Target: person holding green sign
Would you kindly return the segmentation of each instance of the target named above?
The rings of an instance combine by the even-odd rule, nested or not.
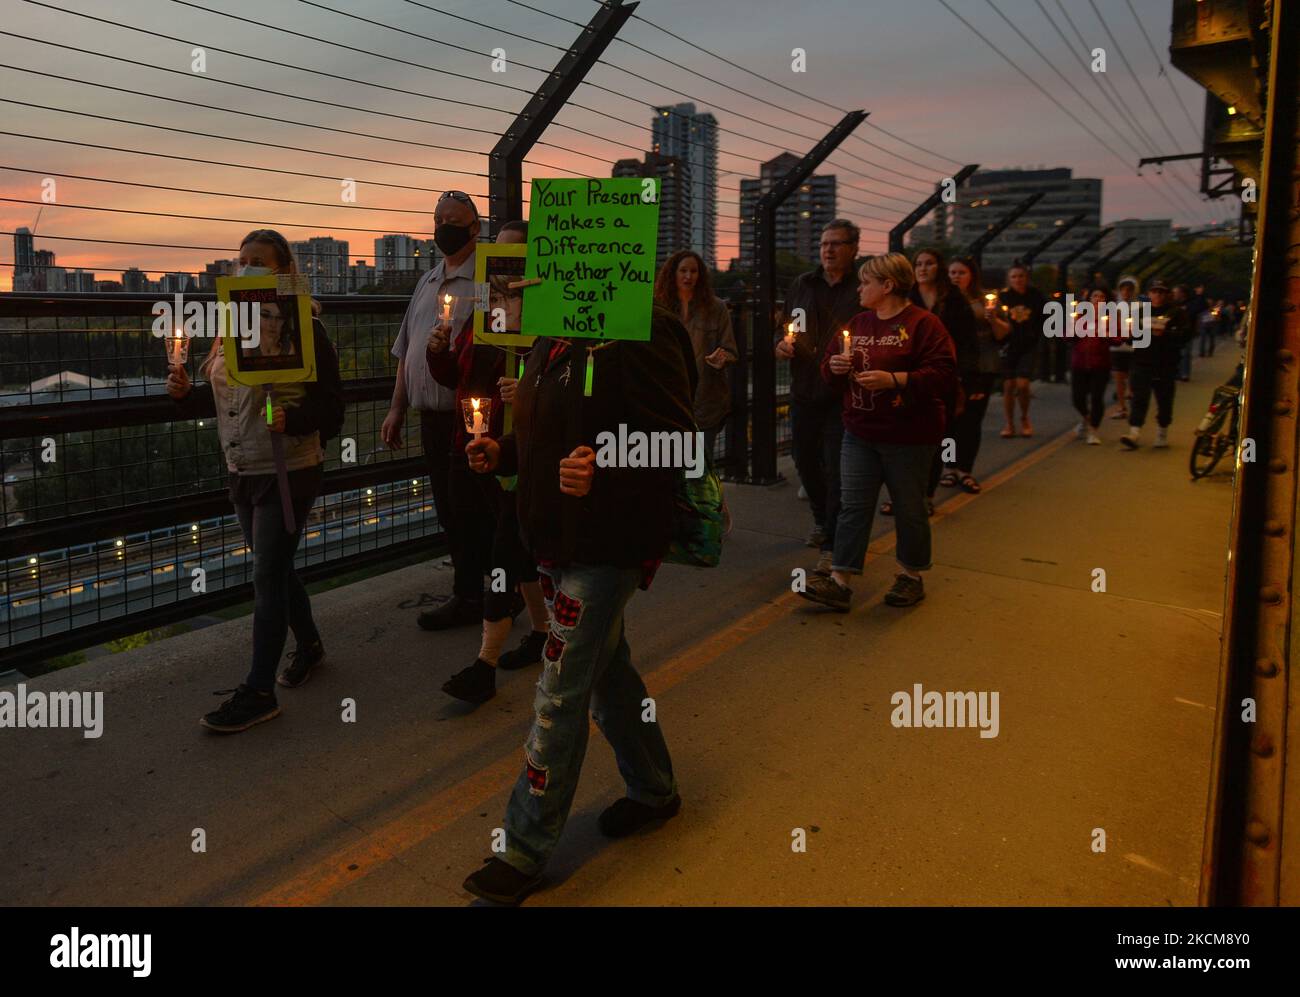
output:
[[[603,812],[598,822],[605,836],[620,837],[678,812],[680,799],[666,742],[656,720],[645,716],[646,687],[634,667],[624,625],[624,609],[636,590],[647,588],[671,541],[676,468],[597,466],[592,444],[602,432],[629,430],[694,433],[691,351],[686,329],[672,312],[654,307],[647,339],[611,341],[589,351],[581,342],[541,337],[534,345],[517,389],[514,432],[498,440],[480,437],[466,446],[470,466],[480,473],[517,474],[518,514],[523,540],[539,559],[542,587],[553,614],[535,701],[535,720],[525,745],[525,766],[513,790],[505,818],[506,848],[464,882],[469,893],[501,903],[516,904],[535,888],[561,834],[573,800],[587,743],[590,714],[614,749],[628,794]],[[584,397],[588,361],[595,366],[590,397]]]

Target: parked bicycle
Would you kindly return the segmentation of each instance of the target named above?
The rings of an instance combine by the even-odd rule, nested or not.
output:
[[[1191,479],[1196,480],[1211,474],[1224,455],[1235,448],[1238,436],[1240,395],[1244,374],[1244,360],[1238,367],[1233,378],[1216,388],[1208,410],[1195,431],[1195,437],[1189,460]]]

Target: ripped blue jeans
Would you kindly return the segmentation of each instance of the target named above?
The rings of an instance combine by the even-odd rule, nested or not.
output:
[[[552,618],[535,699],[535,717],[525,745],[525,768],[514,787],[505,818],[506,848],[503,860],[526,875],[537,875],[545,867],[560,837],[573,800],[588,740],[589,713],[612,747],[630,798],[654,807],[667,803],[677,792],[668,750],[658,723],[641,719],[647,711],[645,684],[633,666],[624,628],[624,609],[642,579],[640,569],[574,564],[539,570],[541,584]]]

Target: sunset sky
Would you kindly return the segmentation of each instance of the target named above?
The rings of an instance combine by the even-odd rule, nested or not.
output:
[[[432,234],[432,210],[438,193],[451,186],[487,198],[486,153],[543,77],[533,66],[549,71],[579,28],[505,0],[101,0],[6,0],[0,47],[0,198],[40,202],[44,176],[57,182],[57,203],[43,207],[35,246],[55,251],[59,267],[83,267],[115,280],[124,268],[195,271],[213,259],[234,256],[239,238],[252,227],[275,227],[292,240],[323,234],[350,241],[352,258],[373,261],[373,238],[386,233]],[[1136,178],[1128,139],[1145,154],[1197,151],[1201,141],[1153,59],[1129,4],[1167,62],[1170,0],[1070,0],[1065,6],[1089,46],[1108,49],[1108,76],[1126,107],[1155,142],[1154,149],[1122,123],[1050,25],[1042,8],[1073,38],[1056,0],[994,1],[1106,117],[1098,118],[984,0],[948,2],[1120,154],[1119,159],[1073,122],[936,0],[811,0],[643,0],[637,13],[710,51],[841,109],[866,108],[870,122],[940,155],[922,152],[864,124],[819,171],[840,176],[840,213],[863,223],[865,251],[883,248],[884,232],[959,162],[998,167],[1069,166],[1077,177],[1104,177],[1103,222],[1128,217],[1171,217],[1176,224],[1198,225],[1236,216],[1232,200],[1202,201],[1189,164]],[[653,105],[688,100],[714,113],[722,127],[717,257],[723,267],[737,252],[738,183],[774,154],[809,149],[841,113],[734,68],[634,18],[619,37],[738,89],[736,93],[616,40],[587,79],[574,98],[530,155],[526,175],[608,175],[613,160],[645,153]],[[580,23],[595,13],[593,0],[529,0],[531,5]],[[0,230],[32,225],[42,205],[3,200]],[[1198,126],[1204,91],[1171,67],[1168,76]],[[1153,115],[1092,10],[1094,1],[1161,115]],[[13,239],[6,233],[0,245],[0,290],[12,286]],[[67,175],[216,191],[193,194],[77,179]],[[216,221],[87,210],[75,205],[231,219]],[[339,177],[359,181],[357,208],[341,205]],[[194,250],[75,241],[91,239],[208,247]],[[277,31],[277,27],[377,53],[383,58]],[[791,73],[791,49],[807,49],[807,73]],[[488,52],[506,51],[509,71],[494,74]],[[195,46],[206,47],[206,74],[190,70]],[[319,174],[323,179],[280,175],[249,166]],[[322,203],[285,205],[234,193]],[[381,85],[389,90],[319,75],[304,68]],[[126,123],[121,119],[206,133],[199,135]],[[293,95],[360,108],[356,110],[298,100]],[[292,64],[291,70],[243,56]],[[452,13],[492,26],[456,21]]]

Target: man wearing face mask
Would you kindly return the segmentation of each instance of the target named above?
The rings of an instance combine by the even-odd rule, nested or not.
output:
[[[474,278],[475,254],[480,227],[479,215],[473,200],[462,191],[446,191],[436,203],[434,242],[445,257],[417,283],[391,353],[399,360],[390,411],[382,426],[380,439],[391,449],[400,449],[408,407],[420,414],[421,444],[428,467],[438,519],[447,536],[454,569],[453,595],[445,605],[420,613],[419,626],[430,631],[478,623],[483,615],[483,578],[474,576],[469,557],[458,556],[465,538],[456,520],[449,490],[451,444],[459,414],[455,410],[455,391],[438,383],[431,374],[426,357],[428,343],[436,328],[444,338],[460,328],[472,317],[475,293]],[[445,295],[452,295],[451,322],[441,320]]]

